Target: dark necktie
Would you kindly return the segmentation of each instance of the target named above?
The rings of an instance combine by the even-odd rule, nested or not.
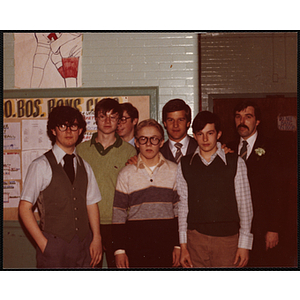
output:
[[[247,147],[248,143],[247,141],[243,141],[243,145],[240,152],[240,157],[244,159],[246,162],[247,156]]]
[[[70,180],[72,184],[73,184],[75,176],[74,166],[73,163],[73,159],[75,155],[73,154],[66,154],[63,159],[64,159],[64,169]]]
[[[176,146],[177,150],[175,154],[175,160],[177,164],[178,164],[180,160],[183,155],[181,151],[181,149],[183,145],[180,143],[175,143],[175,148]]]

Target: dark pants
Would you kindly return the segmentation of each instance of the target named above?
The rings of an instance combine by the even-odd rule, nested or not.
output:
[[[112,225],[110,224],[104,224],[106,225],[101,224],[100,227],[101,236],[102,240],[103,254],[105,253],[105,255],[107,263],[108,268],[116,268],[115,261],[113,244],[112,231]],[[102,259],[100,262],[97,266],[98,268],[102,268],[103,264],[103,257],[102,255]]]
[[[90,232],[81,242],[76,234],[70,243],[61,238],[46,232],[42,232],[48,241],[43,254],[38,246],[37,249],[36,255],[37,263],[37,268],[90,268],[91,258],[89,250],[89,247],[92,240],[92,233]]]

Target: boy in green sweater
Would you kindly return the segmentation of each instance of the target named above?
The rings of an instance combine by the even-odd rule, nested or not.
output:
[[[95,108],[95,118],[97,126],[97,132],[93,134],[91,140],[82,143],[77,146],[77,153],[91,165],[97,181],[102,197],[101,203],[99,203],[101,231],[103,250],[105,252],[108,268],[115,267],[112,235],[111,230],[113,202],[117,178],[119,172],[125,165],[128,159],[136,154],[135,148],[127,142],[124,142],[116,132],[119,119],[122,115],[122,111],[120,105],[115,99],[109,98],[105,98],[98,102]],[[100,267],[103,265],[101,261]]]

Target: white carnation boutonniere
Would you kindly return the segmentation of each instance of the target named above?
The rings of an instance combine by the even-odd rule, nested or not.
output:
[[[257,154],[260,158],[261,157],[266,153],[265,149],[262,148],[259,148],[255,149],[256,156]]]

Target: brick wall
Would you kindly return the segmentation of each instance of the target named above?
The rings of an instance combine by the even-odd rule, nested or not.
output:
[[[142,86],[159,86],[159,117],[161,118],[161,111],[164,104],[172,98],[182,98],[190,105],[193,111],[198,110],[198,55],[197,34],[180,33],[85,33],[83,41],[83,87],[107,87]]]
[[[212,105],[209,101],[209,95],[214,94],[246,94],[250,95],[261,94],[276,94],[297,93],[297,33],[281,32],[283,33],[265,33],[261,32],[251,33],[207,33],[201,35],[201,93],[203,109],[212,109]]]

